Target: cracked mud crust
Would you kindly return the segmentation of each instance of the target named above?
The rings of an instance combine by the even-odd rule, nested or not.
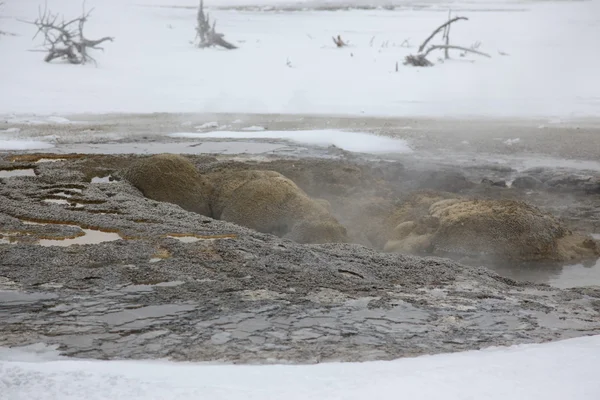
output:
[[[169,357],[176,360],[250,362],[302,362],[375,360],[474,349],[490,346],[540,342],[600,333],[600,291],[595,287],[561,290],[544,285],[515,282],[482,268],[465,266],[445,259],[386,254],[355,244],[303,245],[188,212],[175,205],[150,200],[124,181],[91,183],[92,177],[107,175],[129,164],[134,156],[89,156],[45,163],[3,157],[0,164],[34,168],[37,175],[0,179],[0,321],[0,347],[39,343],[58,344],[64,355],[100,359]],[[377,173],[380,180],[391,182],[401,168],[391,171],[343,161],[345,174],[321,178],[339,182],[331,188],[345,198],[352,192],[348,187]],[[283,160],[272,164],[306,191],[321,191],[320,176],[303,182],[300,171],[308,162],[295,169]],[[118,238],[91,244],[67,246],[42,245],[40,241],[84,237],[99,232],[117,234]],[[196,157],[196,165],[207,171],[214,158]],[[463,185],[466,190],[502,190],[469,186]],[[47,199],[63,200],[67,203],[51,203]],[[383,189],[373,183],[374,194]],[[382,197],[394,192],[385,188]]]

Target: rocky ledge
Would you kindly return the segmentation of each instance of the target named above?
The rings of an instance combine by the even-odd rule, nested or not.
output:
[[[149,200],[127,182],[93,179],[127,164],[129,157],[93,158],[71,157],[62,161],[33,164],[36,175],[0,179],[0,342],[0,346],[15,346],[41,342],[58,345],[64,355],[103,359],[132,358],[250,362],[314,362],[334,360],[372,360],[482,348],[488,346],[538,342],[600,333],[600,287],[560,290],[547,285],[516,282],[482,268],[462,265],[443,258],[425,258],[383,253],[359,244],[302,244],[189,212],[173,204]],[[34,161],[4,160],[4,164],[24,168]]]

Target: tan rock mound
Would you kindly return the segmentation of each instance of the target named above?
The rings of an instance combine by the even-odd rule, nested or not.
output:
[[[346,231],[330,213],[325,201],[312,199],[293,182],[282,175],[273,171],[239,170],[210,173],[204,176],[214,185],[214,191],[211,203],[215,218],[231,222],[254,229],[261,232],[275,234],[302,243],[317,243],[340,242],[346,241]]]
[[[188,211],[194,212],[211,217],[212,213],[209,204],[209,199],[211,195],[211,187],[188,159],[182,156],[173,154],[160,154],[138,160],[122,171],[121,175],[147,197],[154,200],[176,204]]]
[[[303,243],[347,242],[346,231],[330,213],[328,201],[312,199],[293,182],[277,172],[252,170],[225,170],[201,175],[192,163],[185,157],[171,154],[161,154],[142,159],[135,162],[122,172],[122,176],[149,198],[178,205],[184,209],[217,219],[231,222],[265,233],[270,233]]]
[[[476,200],[452,197],[445,193],[425,192],[415,194],[398,209],[393,219],[397,224],[384,250],[397,252],[422,254],[490,257],[498,260],[533,261],[557,261],[578,260],[596,257],[600,254],[599,247],[591,238],[570,232],[557,219],[526,203],[512,200]]]

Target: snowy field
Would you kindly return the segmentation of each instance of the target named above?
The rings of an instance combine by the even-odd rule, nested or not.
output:
[[[600,54],[595,50],[600,32],[600,1],[525,2],[484,0],[468,2],[416,1],[206,0],[206,5],[226,38],[241,48],[235,50],[197,49],[190,43],[194,38],[196,0],[87,0],[86,8],[96,7],[88,24],[88,38],[112,35],[116,42],[105,44],[105,52],[93,53],[99,65],[79,66],[43,63],[44,53],[28,51],[39,48],[40,40],[31,41],[36,28],[18,21],[35,19],[42,0],[7,0],[0,10],[0,29],[17,35],[0,35],[0,51],[4,62],[0,64],[0,114],[29,114],[192,112],[294,113],[447,117],[579,117],[600,116]],[[459,57],[431,68],[418,68],[401,65],[405,55],[415,53],[419,44],[432,30],[446,20],[449,7],[457,14],[471,19],[453,24],[451,43],[466,46],[481,42],[479,49],[492,55],[491,59],[475,56]],[[314,11],[302,9],[323,4],[342,5],[397,4],[397,9]],[[81,12],[81,0],[48,0],[48,8],[74,18]],[[256,4],[267,10],[274,6],[292,6],[299,11],[256,11],[228,7]],[[338,50],[330,38],[338,34],[351,45]]]
[[[385,362],[345,363],[331,363],[307,366],[274,365],[248,366],[180,363],[157,361],[108,361],[56,360],[52,353],[0,349],[0,398],[8,400],[26,399],[30,400],[119,399],[136,400],[169,399],[188,400],[220,400],[253,399],[268,400],[351,399],[472,400],[596,400],[600,398],[600,381],[597,376],[600,359],[600,336],[592,336],[538,345],[525,345],[443,355],[429,356]],[[44,347],[32,348],[39,351]]]

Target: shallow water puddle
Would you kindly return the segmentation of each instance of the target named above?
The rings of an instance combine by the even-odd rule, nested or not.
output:
[[[58,297],[58,295],[50,293],[28,293],[9,290],[11,291],[0,290],[0,303],[5,304],[9,304],[14,305],[18,304],[33,303],[40,301],[54,299]]]
[[[83,191],[80,189],[68,189],[69,193],[65,191],[60,191],[52,193],[53,196],[63,197],[65,198],[69,198],[73,197],[73,194],[69,192],[75,192],[80,194]]]
[[[68,205],[70,204],[67,200],[63,199],[43,199],[42,202],[54,204],[64,205]]]
[[[171,238],[172,238],[184,243],[193,243],[202,240],[202,239],[192,236],[175,236],[169,235],[166,237]]]
[[[42,202],[48,203],[52,204],[65,205],[76,208],[83,208],[84,206],[83,204],[77,203],[73,203],[65,199],[43,199]]]
[[[75,238],[54,240],[48,239],[40,239],[38,243],[42,246],[59,246],[64,247],[79,244],[97,244],[106,242],[119,240],[123,238],[117,233],[100,231],[101,230],[86,229],[79,227],[84,233],[84,235]],[[72,227],[76,225],[68,225]]]
[[[558,276],[550,278],[548,283],[552,286],[564,289],[569,288],[587,286],[600,286],[600,259],[598,259],[594,265],[585,267],[583,264],[580,264],[565,266]]]
[[[35,161],[36,164],[50,162],[66,161],[66,159],[64,158],[42,158]]]
[[[107,176],[103,177],[94,177],[91,179],[91,183],[112,183],[115,181],[110,179],[113,177],[110,175]]]
[[[4,170],[0,170],[0,178],[6,178],[24,176],[36,176],[34,169],[30,168],[26,169],[20,169]]]
[[[58,239],[39,239],[38,244],[45,247],[54,246],[66,247],[71,245],[80,244],[97,244],[110,241],[115,241],[123,238],[117,233],[101,231],[96,229],[86,229],[76,225],[65,224],[65,226],[75,227],[81,229],[84,233],[84,235],[74,238]],[[52,225],[52,224],[27,221],[22,220],[21,223],[28,225]]]
[[[518,281],[525,282],[544,283],[562,289],[568,288],[600,285],[600,258],[594,262],[584,264],[560,265],[531,265],[509,266],[503,266],[489,267],[495,272],[502,276]]]

